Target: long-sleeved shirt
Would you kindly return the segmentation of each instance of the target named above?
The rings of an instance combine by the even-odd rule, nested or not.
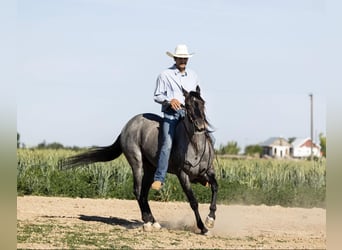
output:
[[[154,100],[158,103],[162,104],[162,111],[165,112],[169,107],[169,103],[172,99],[176,99],[182,104],[184,104],[184,98],[182,90],[183,87],[187,91],[195,91],[197,85],[200,85],[199,79],[196,73],[190,69],[186,69],[184,73],[181,73],[174,64],[173,66],[161,72],[157,79],[156,84],[154,95]]]

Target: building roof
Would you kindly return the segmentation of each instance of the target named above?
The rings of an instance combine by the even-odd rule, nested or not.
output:
[[[308,142],[311,143],[311,138],[309,137],[305,138],[297,138],[293,141],[291,145],[293,146],[291,147],[298,148],[296,147],[301,147],[306,146],[304,145]],[[318,148],[322,148],[321,147],[320,145],[315,143],[314,141],[313,144],[313,145]]]
[[[286,146],[290,147],[291,146],[285,138],[279,137],[272,137],[267,140],[261,143],[260,142],[260,146],[268,146],[266,147],[275,146]]]

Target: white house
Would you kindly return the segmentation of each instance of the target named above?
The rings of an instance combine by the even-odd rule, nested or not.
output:
[[[309,138],[298,138],[294,140],[291,145],[291,151],[290,153],[292,157],[297,158],[303,158],[310,157],[311,155],[311,144],[312,146],[313,152],[313,156],[320,157],[321,157],[321,146],[315,143],[312,143],[311,139]]]
[[[263,155],[266,155],[275,158],[283,158],[290,157],[290,148],[291,146],[285,138],[279,137],[272,137],[262,143],[258,144],[263,148]]]

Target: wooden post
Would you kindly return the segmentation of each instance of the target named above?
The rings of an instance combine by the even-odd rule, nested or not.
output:
[[[310,158],[312,162],[313,158],[313,94],[311,94],[313,93],[309,94],[310,98],[310,108],[311,118],[310,127],[311,133],[310,131],[311,137],[310,135],[311,139],[311,153]]]

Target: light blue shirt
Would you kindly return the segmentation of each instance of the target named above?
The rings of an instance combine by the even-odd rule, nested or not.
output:
[[[182,104],[184,104],[184,98],[183,93],[181,88],[183,88],[187,91],[196,91],[196,86],[200,84],[199,79],[196,73],[190,69],[186,69],[184,73],[181,73],[174,64],[173,66],[161,72],[156,81],[156,86],[154,94],[154,100],[158,103],[162,104],[162,111],[165,111],[168,107],[171,99],[176,99]]]

